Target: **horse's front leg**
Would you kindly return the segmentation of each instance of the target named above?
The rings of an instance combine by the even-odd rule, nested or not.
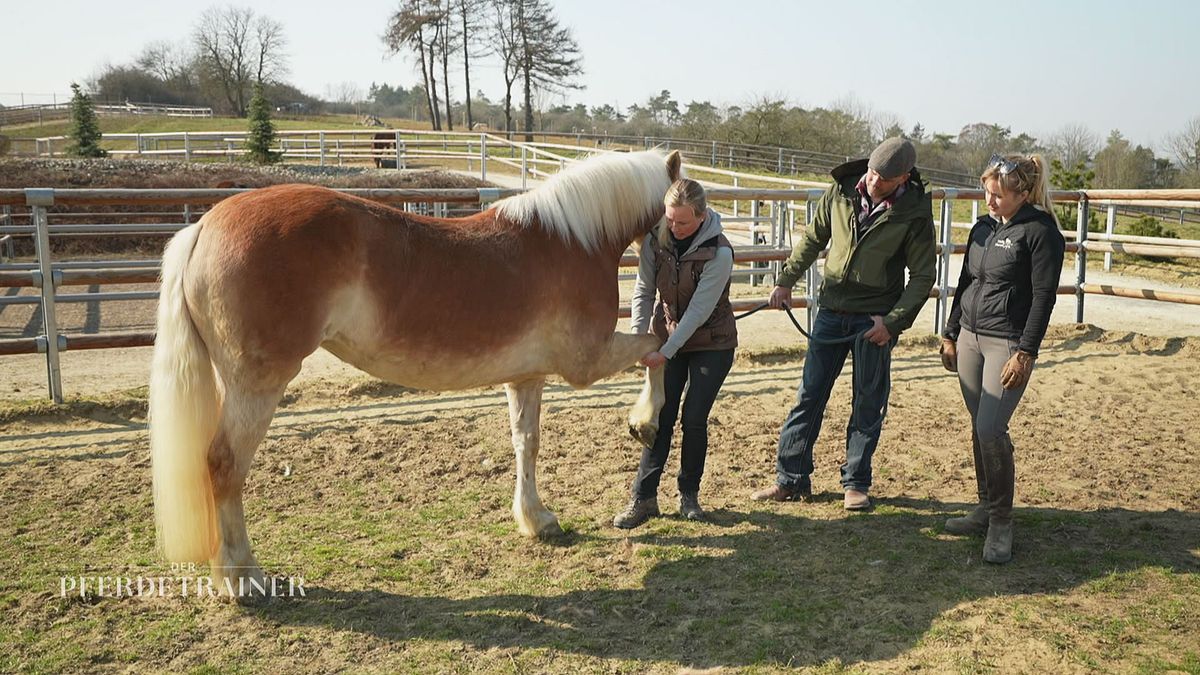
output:
[[[657,434],[659,414],[665,402],[664,381],[664,375],[665,367],[661,366],[656,368],[646,368],[645,383],[640,396],[630,411],[629,420],[629,430],[632,436],[644,446],[649,447],[654,443]]]
[[[638,362],[640,358],[660,348],[662,343],[658,337],[650,334],[633,334],[616,332],[607,343],[606,349],[586,360],[586,367],[567,380],[575,386],[587,386],[598,380],[608,377]],[[663,382],[663,367],[647,369],[645,386],[629,417],[629,432],[642,444],[648,446],[653,443],[657,430],[659,413],[665,401]]]
[[[513,512],[520,532],[526,536],[551,537],[563,534],[555,515],[544,506],[537,492],[536,475],[536,462],[539,448],[540,430],[540,408],[544,382],[543,378],[506,384],[513,444],[516,458],[516,481],[513,505]]]

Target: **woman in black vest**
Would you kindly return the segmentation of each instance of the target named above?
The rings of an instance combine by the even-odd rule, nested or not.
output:
[[[948,520],[944,530],[953,534],[987,534],[983,554],[985,562],[1004,563],[1011,559],[1013,502],[1015,479],[1014,448],[1008,433],[1009,421],[1025,390],[1054,306],[1066,246],[1051,206],[1045,161],[1039,156],[994,156],[981,178],[989,212],[971,230],[968,247],[942,343],[942,358],[945,369],[958,373],[962,395],[973,420],[972,437],[979,506],[967,516]]]
[[[708,208],[703,187],[691,179],[678,179],[665,195],[666,217],[642,242],[631,313],[633,333],[645,333],[648,329],[665,342],[659,350],[645,355],[639,363],[650,368],[664,367],[665,403],[660,413],[658,433],[652,446],[644,448],[629,505],[612,520],[615,528],[633,528],[658,515],[657,490],[667,458],[685,386],[688,394],[683,402],[681,464],[678,480],[681,516],[693,521],[704,518],[697,497],[706,457],[708,417],[719,390],[732,365],[737,339],[736,325],[728,296],[733,260],[732,246],[722,233],[720,215]]]

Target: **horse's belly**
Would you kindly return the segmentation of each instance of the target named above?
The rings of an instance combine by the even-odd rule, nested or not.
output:
[[[444,354],[398,353],[380,349],[372,349],[331,340],[322,346],[342,360],[379,379],[417,389],[436,390],[457,390],[497,384],[548,374],[545,361],[538,352],[537,345],[531,341],[512,348],[489,354]]]

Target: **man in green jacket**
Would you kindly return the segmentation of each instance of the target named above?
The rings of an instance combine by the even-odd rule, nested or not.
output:
[[[916,151],[911,142],[897,137],[884,140],[867,158],[846,163],[832,170],[834,181],[817,203],[814,219],[784,265],[769,301],[775,309],[791,304],[791,289],[829,244],[814,324],[796,402],[784,423],[778,445],[777,484],[752,494],[754,500],[792,501],[810,499],[813,453],[830,393],[850,351],[854,351],[853,402],[846,443],[846,462],[840,467],[845,509],[862,510],[870,508],[871,461],[885,416],[890,388],[890,354],[898,335],[910,326],[927,299],[935,278],[935,245],[931,196],[915,167]]]

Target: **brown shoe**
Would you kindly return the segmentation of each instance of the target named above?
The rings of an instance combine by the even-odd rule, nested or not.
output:
[[[774,501],[778,502],[799,501],[810,501],[812,497],[811,488],[806,489],[802,488],[792,490],[777,484],[768,488],[762,489],[752,493],[751,499],[755,501]]]
[[[844,509],[850,511],[861,511],[868,510],[871,506],[871,501],[867,493],[852,489],[846,489],[844,496]]]
[[[652,517],[658,517],[660,513],[656,497],[652,497],[638,500],[635,496],[629,503],[625,509],[613,518],[613,527],[624,529],[630,529],[638,527]]]

